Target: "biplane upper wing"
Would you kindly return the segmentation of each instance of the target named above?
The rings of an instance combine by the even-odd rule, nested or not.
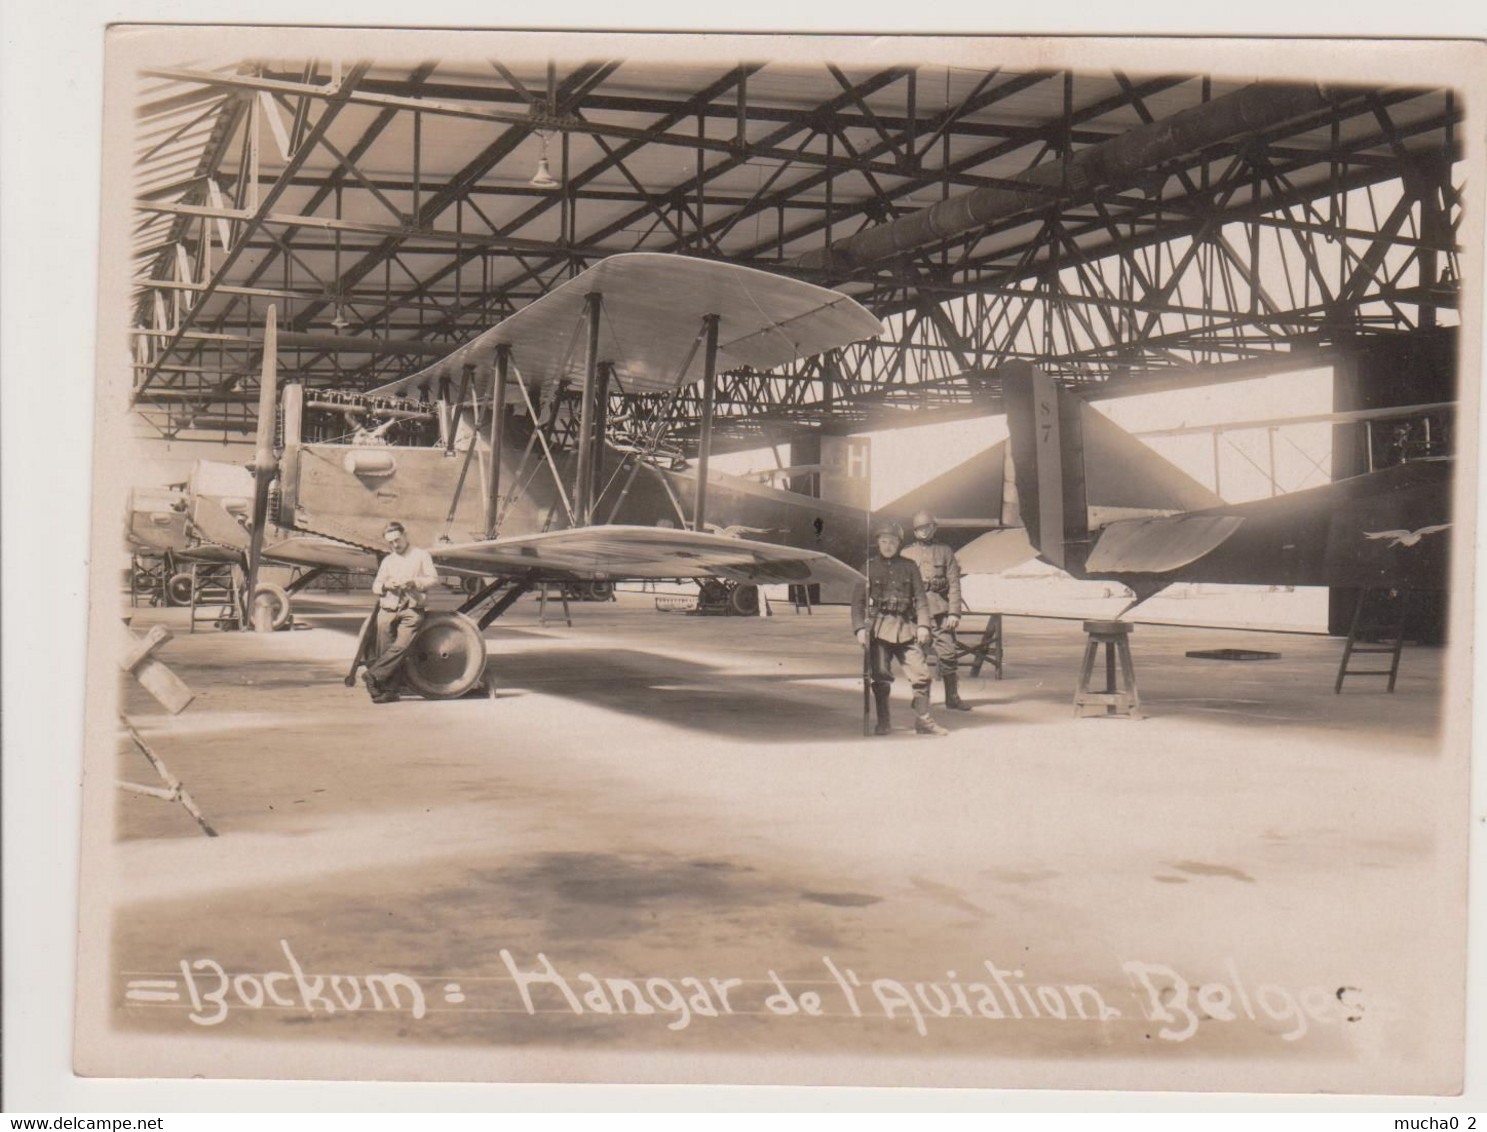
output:
[[[616,580],[631,579],[718,577],[751,584],[861,582],[862,575],[836,558],[818,551],[673,528],[620,525],[602,525],[434,547],[429,551],[437,564],[490,574],[515,574],[524,572]]]
[[[881,334],[881,322],[852,298],[806,282],[732,264],[657,253],[627,253],[609,257],[525,307],[430,367],[371,392],[376,395],[413,396],[418,388],[447,377],[458,386],[464,366],[474,366],[483,390],[497,346],[509,346],[515,366],[528,384],[581,378],[587,361],[581,326],[589,294],[602,295],[598,359],[612,364],[625,391],[655,393],[701,377],[703,354],[697,350],[684,374],[682,370],[705,315],[719,315],[718,370],[741,367],[767,369]]]

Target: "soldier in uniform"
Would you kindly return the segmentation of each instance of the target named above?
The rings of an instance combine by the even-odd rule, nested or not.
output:
[[[929,716],[931,675],[923,648],[930,643],[932,628],[930,609],[918,567],[899,555],[903,534],[897,523],[884,522],[873,528],[878,550],[867,566],[867,583],[856,586],[852,604],[852,630],[868,653],[870,677],[876,708],[876,735],[890,733],[889,697],[893,679],[891,664],[897,661],[912,686],[916,734],[937,736],[949,734]]]
[[[954,551],[946,544],[935,541],[937,525],[934,515],[921,509],[912,519],[915,540],[902,550],[902,556],[918,565],[926,590],[933,623],[932,652],[937,673],[943,682],[945,707],[954,710],[970,711],[971,707],[959,698],[955,632],[961,611],[960,567]]]

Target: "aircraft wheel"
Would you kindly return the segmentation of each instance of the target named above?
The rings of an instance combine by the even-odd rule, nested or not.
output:
[[[432,699],[451,699],[464,695],[478,683],[484,671],[486,656],[485,639],[473,620],[458,612],[442,611],[428,614],[405,658],[403,672],[408,685],[424,697]]]
[[[287,591],[277,584],[266,582],[259,582],[256,587],[252,604],[252,620],[256,628],[258,621],[258,612],[261,606],[267,615],[267,622],[271,630],[276,631],[284,628],[290,623],[292,616],[292,601]]]
[[[172,575],[166,584],[166,592],[170,604],[178,606],[190,604],[192,595],[192,578],[190,574],[182,572]]]
[[[757,586],[741,584],[733,588],[728,599],[730,611],[735,615],[744,616],[756,616],[759,611],[759,603],[760,599]]]
[[[727,605],[730,599],[727,587],[722,582],[712,578],[705,578],[699,581],[699,607],[716,609]]]
[[[613,597],[614,585],[609,581],[591,581],[584,586],[583,595],[584,599],[590,601],[608,601]]]
[[[466,576],[461,579],[461,589],[468,596],[473,596],[479,592],[483,587],[486,581],[482,578],[477,576]]]

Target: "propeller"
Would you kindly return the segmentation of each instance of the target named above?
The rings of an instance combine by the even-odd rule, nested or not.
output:
[[[270,305],[267,311],[263,335],[262,364],[255,456],[251,467],[255,480],[252,508],[251,530],[247,564],[246,628],[257,627],[254,613],[255,597],[268,517],[269,493],[278,470],[278,464],[274,448],[277,390],[277,306]]]

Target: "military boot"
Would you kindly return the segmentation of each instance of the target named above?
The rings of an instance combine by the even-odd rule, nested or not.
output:
[[[958,692],[958,673],[945,673],[943,677],[944,691],[944,706],[948,709],[962,711],[969,711],[973,708],[961,699]]]
[[[379,704],[398,702],[400,697],[396,690],[385,686],[380,683],[371,675],[370,671],[363,671],[362,680],[369,693],[372,703]]]
[[[876,711],[876,725],[874,729],[874,734],[879,736],[888,734],[891,730],[889,696],[890,698],[890,687],[874,685],[873,689]]]
[[[913,705],[916,718],[915,727],[915,734],[933,736],[944,736],[951,733],[940,725],[929,715],[930,695],[928,688],[914,690]]]

